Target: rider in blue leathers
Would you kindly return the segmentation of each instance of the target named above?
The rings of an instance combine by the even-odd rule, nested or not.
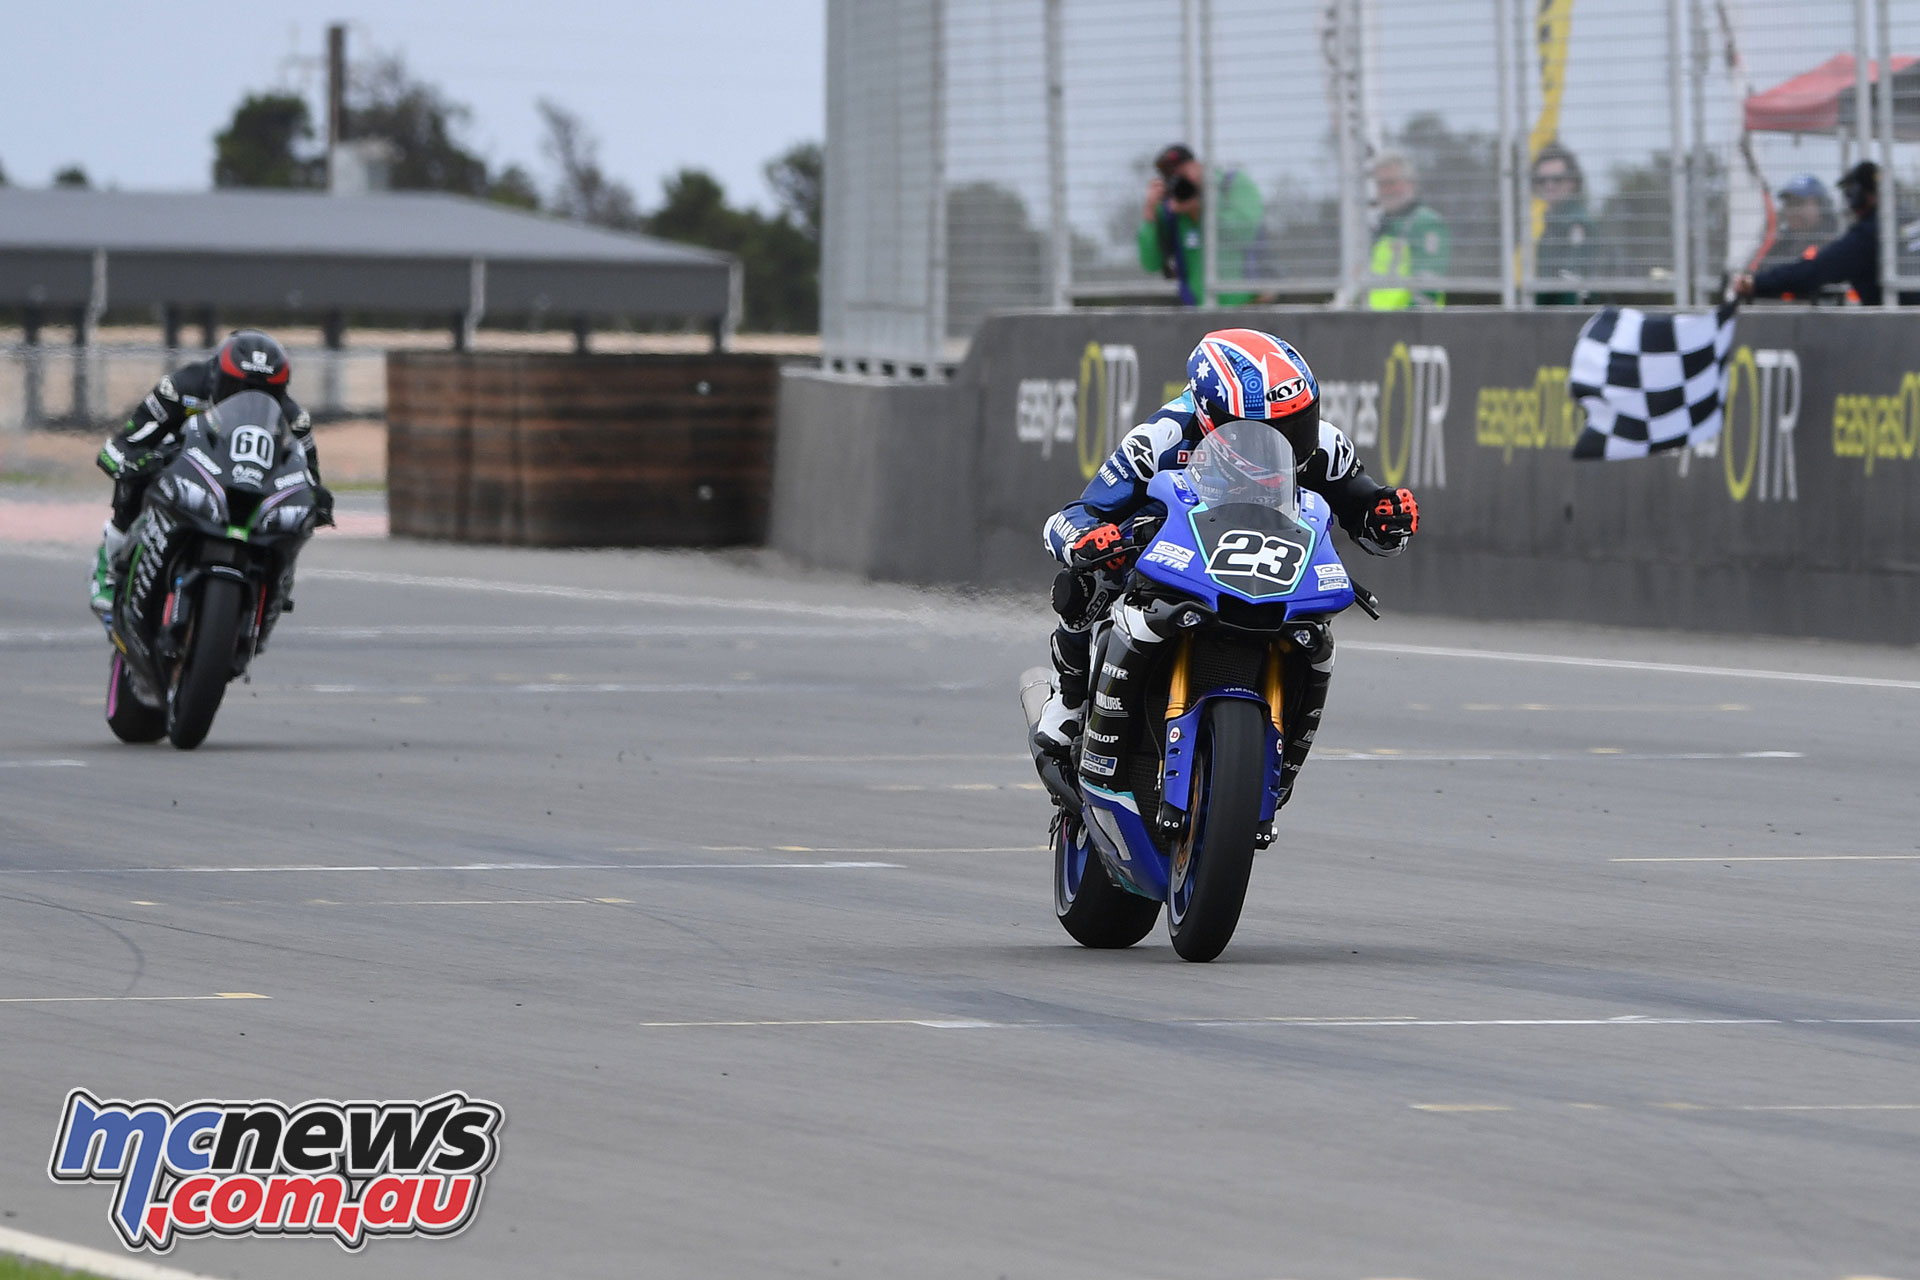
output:
[[[1222,423],[1234,420],[1266,421],[1287,438],[1298,464],[1298,484],[1325,497],[1341,526],[1371,555],[1396,556],[1418,528],[1418,507],[1410,489],[1379,486],[1365,472],[1347,435],[1320,416],[1318,384],[1304,358],[1287,342],[1258,330],[1234,329],[1208,333],[1189,356],[1187,389],[1127,433],[1082,494],[1048,521],[1042,533],[1048,550],[1063,566],[1053,585],[1052,604],[1061,619],[1050,644],[1057,678],[1035,733],[1036,746],[1064,758],[1083,729],[1089,687],[1090,631],[1122,591],[1128,558],[1122,527],[1138,515],[1164,515],[1147,496],[1148,481],[1160,471],[1185,465],[1191,446]],[[1301,735],[1290,734],[1283,763],[1282,797],[1310,748],[1334,662],[1330,645],[1313,663],[1314,684],[1306,691]]]

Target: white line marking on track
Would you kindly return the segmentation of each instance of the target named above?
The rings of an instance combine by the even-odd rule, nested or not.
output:
[[[31,760],[0,760],[0,768],[83,768],[88,766],[85,761],[73,759],[33,759]]]
[[[0,1227],[0,1253],[10,1254],[106,1280],[212,1280],[203,1274],[160,1265],[121,1253],[117,1254],[65,1242],[6,1227]]]
[[[1334,748],[1316,754],[1314,758],[1345,762],[1422,763],[1493,762],[1648,761],[1711,761],[1804,759],[1805,753],[1787,751],[1703,752],[1630,752],[1614,748],[1593,748],[1583,752],[1470,752],[1460,753],[1395,749],[1379,749],[1363,752]]]
[[[872,606],[845,606],[755,598],[706,597],[660,592],[588,588],[556,584],[517,583],[466,577],[451,577],[326,568],[302,569],[303,578],[410,587],[426,587],[595,602],[738,611],[786,613],[795,615],[935,626],[941,615],[933,608],[901,609]]]
[[[0,1004],[94,1003],[159,1002],[213,1001],[228,1000],[263,1000],[271,998],[257,993],[245,992],[228,992],[216,994],[160,996],[73,996],[51,997],[0,997]]]
[[[279,642],[347,643],[391,639],[422,639],[453,642],[535,640],[614,640],[661,638],[730,639],[877,639],[915,634],[921,629],[907,625],[699,624],[662,623],[585,625],[545,624],[516,625],[454,624],[401,624],[366,626],[291,626]],[[54,629],[0,627],[0,648],[63,646],[101,639],[102,632],[90,627]]]
[[[931,784],[909,783],[879,783],[867,784],[865,790],[889,793],[914,793],[932,791],[971,792],[995,792],[1007,790],[1032,791],[1044,790],[1043,784],[1036,782],[1017,782],[1013,783],[951,783]]]
[[[1362,641],[1342,641],[1343,649],[1399,655],[1511,662],[1731,678],[1753,679],[1872,688],[1920,690],[1920,680],[1911,680],[1760,669],[1584,657],[1538,653],[1469,649]]]
[[[797,853],[942,854],[979,853],[1012,853],[1047,852],[1050,846],[951,847],[836,848],[796,846],[778,846],[775,851]]]
[[[359,865],[287,864],[251,866],[221,866],[201,865],[91,868],[81,867],[30,868],[0,868],[0,875],[82,875],[338,873],[500,872],[526,873],[602,871],[862,869],[900,869],[898,864],[879,861],[800,861],[748,863],[606,863],[586,864],[508,863]]]
[[[305,627],[288,633],[287,639],[358,640],[393,638],[419,638],[451,640],[545,638],[559,639],[688,638],[728,638],[732,637],[799,638],[812,637],[834,639],[897,636],[916,629],[902,625],[846,626],[811,626],[787,624],[540,624],[516,625],[452,624],[399,624],[368,626]],[[0,630],[0,641],[7,639],[7,633]]]
[[[1920,1111],[1920,1103],[1878,1104],[1785,1104],[1765,1105],[1703,1104],[1684,1102],[1669,1102],[1652,1104],[1663,1109],[1697,1111],[1763,1112],[1785,1112]]]
[[[546,906],[579,905],[631,905],[630,899],[606,898],[550,899],[497,900],[489,899],[387,901],[363,903],[333,902],[315,903],[311,905],[342,906],[399,907],[476,906]]]
[[[614,694],[678,695],[743,694],[760,696],[773,693],[839,695],[872,691],[877,687],[868,682],[748,681],[715,682],[547,682],[476,684],[437,684],[422,686],[389,686],[354,684],[325,684],[261,686],[261,693],[435,697],[450,695],[497,695]],[[935,687],[948,692],[984,688],[986,681],[945,684]],[[912,686],[925,692],[927,686]]]
[[[786,755],[745,756],[708,756],[687,758],[689,763],[725,764],[880,763],[911,762],[987,762],[1030,763],[1030,755],[1015,753],[930,753],[926,754]]]
[[[636,1025],[648,1028],[771,1028],[831,1026],[915,1026],[943,1029],[1041,1030],[1129,1025],[1235,1029],[1322,1030],[1363,1029],[1622,1027],[1726,1027],[1828,1025],[1917,1025],[1920,1018],[1702,1018],[1623,1015],[1610,1018],[1521,1018],[1475,1019],[1265,1017],[1196,1019],[1184,1018],[1113,1019],[1098,1021],[1000,1021],[934,1018],[788,1019],[645,1022]]]
[[[1710,857],[1691,856],[1645,857],[1614,857],[1608,861],[1618,863],[1735,863],[1862,861],[1920,861],[1920,854],[1828,854],[1824,855],[1753,855]]]

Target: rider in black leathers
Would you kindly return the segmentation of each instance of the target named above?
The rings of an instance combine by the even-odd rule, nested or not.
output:
[[[162,378],[103,447],[96,464],[115,481],[111,515],[104,527],[91,585],[91,608],[103,618],[109,614],[127,546],[127,530],[139,512],[146,488],[169,455],[181,429],[189,418],[244,390],[260,390],[273,396],[305,454],[307,471],[315,493],[316,524],[333,524],[333,497],[320,481],[317,451],[311,436],[311,418],[286,392],[291,367],[285,351],[274,338],[256,329],[232,332],[209,359],[189,364]]]

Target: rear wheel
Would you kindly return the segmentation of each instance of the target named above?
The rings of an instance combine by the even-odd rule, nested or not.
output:
[[[1105,870],[1082,823],[1062,813],[1056,817],[1053,835],[1055,913],[1068,933],[1083,946],[1098,949],[1122,949],[1134,945],[1152,931],[1161,903],[1129,892],[1115,885]]]
[[[1176,952],[1189,961],[1211,961],[1225,949],[1238,923],[1250,877],[1265,774],[1266,728],[1264,708],[1250,700],[1219,699],[1209,705],[1193,771],[1197,787],[1187,836],[1174,855],[1169,898],[1169,932]]]
[[[106,721],[118,740],[129,743],[147,743],[156,741],[167,732],[167,719],[165,710],[143,703],[133,691],[133,677],[124,657],[116,652],[111,659],[106,705]]]
[[[244,602],[242,584],[226,577],[209,577],[205,582],[194,613],[185,656],[169,698],[167,714],[167,736],[178,749],[197,748],[208,733],[231,675],[236,643]]]

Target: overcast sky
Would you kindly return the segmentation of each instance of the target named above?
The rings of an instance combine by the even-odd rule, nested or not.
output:
[[[548,188],[554,174],[541,155],[536,99],[549,96],[580,115],[601,139],[603,168],[633,187],[645,208],[658,204],[661,178],[683,166],[706,168],[722,181],[734,202],[772,206],[760,166],[792,144],[824,134],[824,0],[543,0],[536,4],[481,0],[342,0],[293,6],[233,4],[232,0],[7,0],[3,29],[7,58],[0,84],[0,165],[15,185],[45,185],[58,168],[78,162],[99,185],[200,190],[209,187],[214,137],[246,91],[304,87],[318,111],[323,98],[325,27],[335,20],[349,23],[349,57],[372,50],[403,52],[413,72],[473,109],[467,143],[494,164],[518,160]]]

